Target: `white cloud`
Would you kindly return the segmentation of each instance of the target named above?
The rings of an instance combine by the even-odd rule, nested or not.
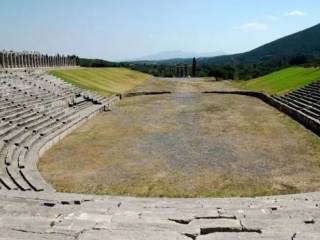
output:
[[[293,11],[289,12],[285,14],[286,16],[291,17],[300,17],[305,16],[308,14],[302,11],[296,10]]]
[[[276,21],[280,20],[280,17],[279,17],[272,15],[266,15],[265,18],[272,21]]]
[[[264,31],[268,29],[268,25],[264,24],[265,23],[255,22],[249,22],[251,23],[247,23],[242,25],[236,28],[239,29],[249,31]]]

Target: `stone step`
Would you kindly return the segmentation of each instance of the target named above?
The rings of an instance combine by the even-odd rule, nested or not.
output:
[[[5,136],[9,134],[16,129],[16,126],[15,125],[11,125],[8,127],[6,127],[0,131],[0,138],[4,138]]]
[[[2,139],[7,143],[11,142],[11,141],[25,133],[27,131],[23,128],[16,128]]]
[[[317,118],[320,116],[312,111],[313,110],[307,109],[302,109],[301,111],[307,115],[313,117],[313,118]]]
[[[17,118],[21,117],[26,114],[33,112],[33,109],[24,109],[19,112],[16,112],[12,114],[8,115],[4,117],[2,117],[3,122],[4,121],[8,121],[13,120]]]
[[[16,113],[18,113],[25,110],[27,108],[20,106],[14,106],[16,107],[11,107],[7,109],[7,110],[0,113],[0,118],[3,119],[6,117]]]
[[[25,168],[25,158],[28,150],[27,149],[23,147],[23,148],[20,147],[21,150],[20,151],[18,157],[18,167],[21,169]]]
[[[3,173],[4,174],[0,174],[0,185],[4,187],[2,188],[4,188],[8,190],[18,190],[18,188],[12,181],[9,177],[10,176],[8,176]]]
[[[20,171],[17,167],[11,166],[7,166],[9,167],[6,167],[7,172],[9,176],[13,182],[17,187],[19,190],[26,191],[30,191],[31,189],[31,188],[27,182],[25,180],[20,173]]]
[[[16,146],[12,144],[9,144],[6,148],[5,152],[4,150],[5,157],[4,155],[5,163],[7,166],[11,165],[12,160],[12,156],[15,150],[16,150]]]

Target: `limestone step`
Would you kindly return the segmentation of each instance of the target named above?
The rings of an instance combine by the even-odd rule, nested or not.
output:
[[[7,172],[9,176],[13,182],[17,187],[19,189],[23,191],[30,191],[31,189],[30,185],[27,183],[20,173],[20,170],[17,169],[17,167],[9,166],[7,167],[6,168]]]
[[[2,139],[7,143],[8,143],[18,137],[25,133],[27,131],[23,128],[17,128],[11,132]]]
[[[11,107],[7,109],[7,110],[0,113],[0,119],[1,117],[4,121],[5,119],[5,117],[10,116],[10,115],[18,113],[25,110],[27,108],[19,106],[14,106],[16,107]]]
[[[0,138],[2,138],[9,134],[16,129],[16,126],[14,125],[9,125],[11,126],[5,127],[4,128],[0,130]]]
[[[20,147],[21,150],[20,150],[18,158],[18,167],[21,169],[25,168],[25,158],[28,150],[26,150],[28,149],[24,147],[22,148]]]
[[[4,188],[8,190],[18,190],[18,188],[12,181],[9,177],[10,176],[8,176],[4,174],[0,174],[0,185],[4,187],[2,188]]]
[[[16,112],[12,114],[2,117],[2,120],[7,121],[13,120],[17,118],[21,117],[26,114],[33,112],[33,109],[24,109],[19,112]]]

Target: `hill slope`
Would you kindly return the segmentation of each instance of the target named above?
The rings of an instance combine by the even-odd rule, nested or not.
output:
[[[305,55],[317,57],[320,57],[320,24],[307,29],[282,38],[264,45],[251,51],[245,53],[239,54],[221,56],[209,58],[200,58],[199,61],[201,63],[214,63],[219,64],[234,63],[235,60],[242,63],[249,62],[255,62],[264,61],[270,59],[291,58],[289,57],[300,55]],[[159,61],[164,64],[172,62],[171,60]],[[186,59],[181,60],[186,62]]]
[[[290,56],[298,54],[308,55],[320,57],[320,40],[319,42],[320,35],[320,23],[318,25],[280,39],[260,47],[242,55],[242,57],[246,57],[257,58],[261,59],[268,58],[286,56]]]
[[[82,68],[80,69],[60,70],[56,70],[50,71],[51,74],[73,84],[82,88],[94,91],[104,96],[109,96],[116,93],[122,93],[127,91],[142,83],[146,80],[150,78],[150,75],[131,70],[124,68]]]
[[[296,66],[307,65],[316,66],[320,65],[320,24],[302,31],[285,37],[267,44],[248,52],[240,54],[222,56],[210,58],[200,58],[197,60],[198,64],[198,73],[197,75],[202,77],[211,76],[228,79],[250,79],[259,77],[290,66]],[[169,75],[170,71],[168,65],[172,65],[180,63],[192,64],[192,59],[188,59],[173,59],[162,61],[147,62],[135,63],[134,66],[138,70],[162,76]]]
[[[316,80],[320,80],[320,68],[308,68],[296,67],[292,67],[279,71],[275,72],[265,76],[255,79],[247,81],[240,82],[240,87],[250,90],[257,91],[261,91],[265,92],[269,94],[274,94],[278,95],[283,94],[302,87]]]
[[[165,52],[161,52],[154,54],[135,59],[126,61],[127,62],[144,62],[146,63],[151,62],[156,62],[164,60],[173,59],[181,59],[179,60],[185,59],[189,59],[194,57],[198,58],[203,57],[214,57],[224,55],[226,55],[226,53],[221,51],[206,53],[191,52],[177,51],[167,51]]]

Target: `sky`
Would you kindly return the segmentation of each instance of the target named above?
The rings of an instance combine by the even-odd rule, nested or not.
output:
[[[0,49],[21,51],[25,50],[51,54],[75,54],[81,57],[98,58],[115,61],[138,58],[143,56],[165,51],[211,52],[220,51],[228,53],[238,53],[247,51],[284,36],[304,29],[320,23],[320,0],[315,0],[1,0],[0,7]]]

